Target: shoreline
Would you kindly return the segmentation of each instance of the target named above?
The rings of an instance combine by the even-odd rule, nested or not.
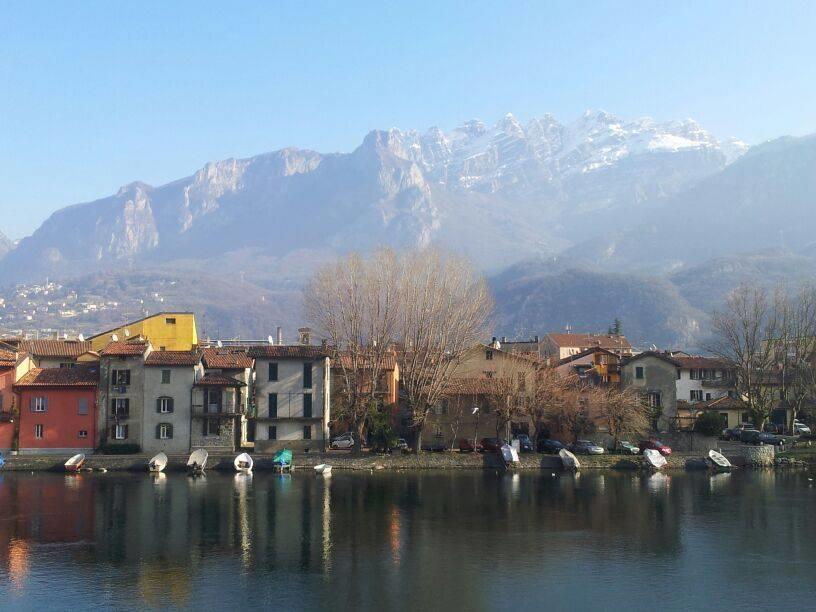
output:
[[[335,451],[324,453],[295,453],[293,460],[293,471],[311,470],[316,464],[329,463],[334,470],[351,471],[494,470],[528,471],[563,470],[560,459],[557,455],[521,454],[519,463],[507,469],[497,454],[459,453],[436,453],[376,455],[370,454],[352,455]],[[19,472],[64,472],[64,463],[68,457],[60,455],[5,455],[5,465],[0,471]],[[88,454],[84,465],[94,471],[116,471],[147,472],[148,455],[120,455]],[[618,455],[583,456],[578,457],[584,470],[642,470],[642,458],[638,456]],[[726,455],[735,467],[785,469],[809,467],[810,462],[782,457],[758,464],[745,455]],[[677,453],[667,457],[667,465],[664,471],[687,471],[708,469],[704,457],[698,453]],[[233,464],[234,454],[211,454],[207,464],[207,471],[235,471]],[[165,472],[186,472],[187,455],[171,455]],[[255,471],[274,471],[272,455],[253,455]]]

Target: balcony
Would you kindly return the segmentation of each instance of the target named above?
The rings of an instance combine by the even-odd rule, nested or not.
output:
[[[729,378],[723,378],[719,379],[704,379],[701,381],[704,388],[729,388],[734,386],[734,380]]]

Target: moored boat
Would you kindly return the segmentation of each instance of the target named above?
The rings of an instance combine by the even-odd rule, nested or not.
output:
[[[655,471],[659,471],[667,465],[667,460],[659,451],[652,449],[645,449],[643,452],[643,465],[648,469]]]
[[[580,463],[577,457],[573,453],[566,449],[561,449],[559,452],[559,456],[565,469],[576,470],[580,468]]]
[[[281,449],[274,454],[273,458],[273,462],[274,466],[278,469],[287,469],[291,468],[292,460],[292,451],[285,449]]]
[[[326,464],[319,464],[314,467],[314,471],[318,474],[326,475],[330,475],[333,466]]]
[[[733,467],[729,460],[724,455],[712,449],[709,451],[707,460],[714,469],[720,471],[728,471]]]
[[[187,468],[193,472],[203,472],[205,468],[208,457],[208,452],[204,449],[196,449],[190,456],[187,463]]]
[[[505,464],[505,465],[509,465],[514,462],[513,455],[513,450],[511,446],[507,444],[503,444],[500,449],[500,453]]]
[[[234,460],[234,466],[237,472],[242,472],[247,473],[251,471],[253,467],[254,463],[253,458],[247,453],[245,452],[238,455]]]
[[[67,472],[77,472],[81,469],[84,464],[85,460],[85,455],[80,453],[73,456],[67,460],[64,465]]]
[[[151,459],[148,463],[148,467],[149,471],[157,473],[162,472],[165,468],[168,462],[168,457],[164,452],[160,452]]]

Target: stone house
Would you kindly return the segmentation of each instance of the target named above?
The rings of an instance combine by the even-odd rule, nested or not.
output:
[[[98,438],[100,446],[136,445],[141,449],[145,441],[144,430],[145,400],[144,396],[145,382],[145,359],[152,349],[149,343],[141,339],[112,342],[100,351],[99,371]]]
[[[255,362],[255,377],[253,387],[255,412],[250,421],[254,420],[255,447],[258,452],[273,452],[284,447],[294,450],[322,450],[326,448],[329,436],[331,377],[330,361],[325,348],[306,344],[294,345],[268,345],[250,346],[248,352]]]
[[[647,351],[623,360],[621,366],[622,386],[634,388],[641,393],[653,412],[652,428],[657,431],[667,431],[677,428],[677,383],[680,367],[680,363],[667,354],[653,351]]]

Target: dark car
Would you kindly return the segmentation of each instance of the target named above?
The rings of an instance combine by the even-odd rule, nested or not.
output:
[[[554,439],[548,438],[539,439],[538,444],[538,453],[544,453],[557,454],[561,450],[566,448],[566,445],[559,441]]]
[[[534,450],[533,444],[531,440],[527,434],[519,434],[516,438],[519,442],[519,447],[521,452],[533,452]]]
[[[474,452],[475,450],[474,444],[470,439],[463,438],[458,441],[458,447],[460,452]]]
[[[773,433],[767,432],[761,432],[758,437],[758,443],[767,444],[776,446],[784,444],[784,437]]]
[[[743,443],[750,444],[759,444],[760,440],[761,432],[755,429],[743,429],[740,435],[740,439]]]
[[[639,449],[641,453],[647,449],[657,450],[662,455],[666,456],[672,454],[672,449],[668,446],[659,441],[655,440],[644,440],[639,443]]]
[[[493,452],[498,451],[504,443],[506,442],[499,438],[482,438],[478,445],[477,450],[481,452]]]
[[[767,422],[763,427],[763,432],[767,433],[776,434],[783,434],[783,426],[775,423]]]

